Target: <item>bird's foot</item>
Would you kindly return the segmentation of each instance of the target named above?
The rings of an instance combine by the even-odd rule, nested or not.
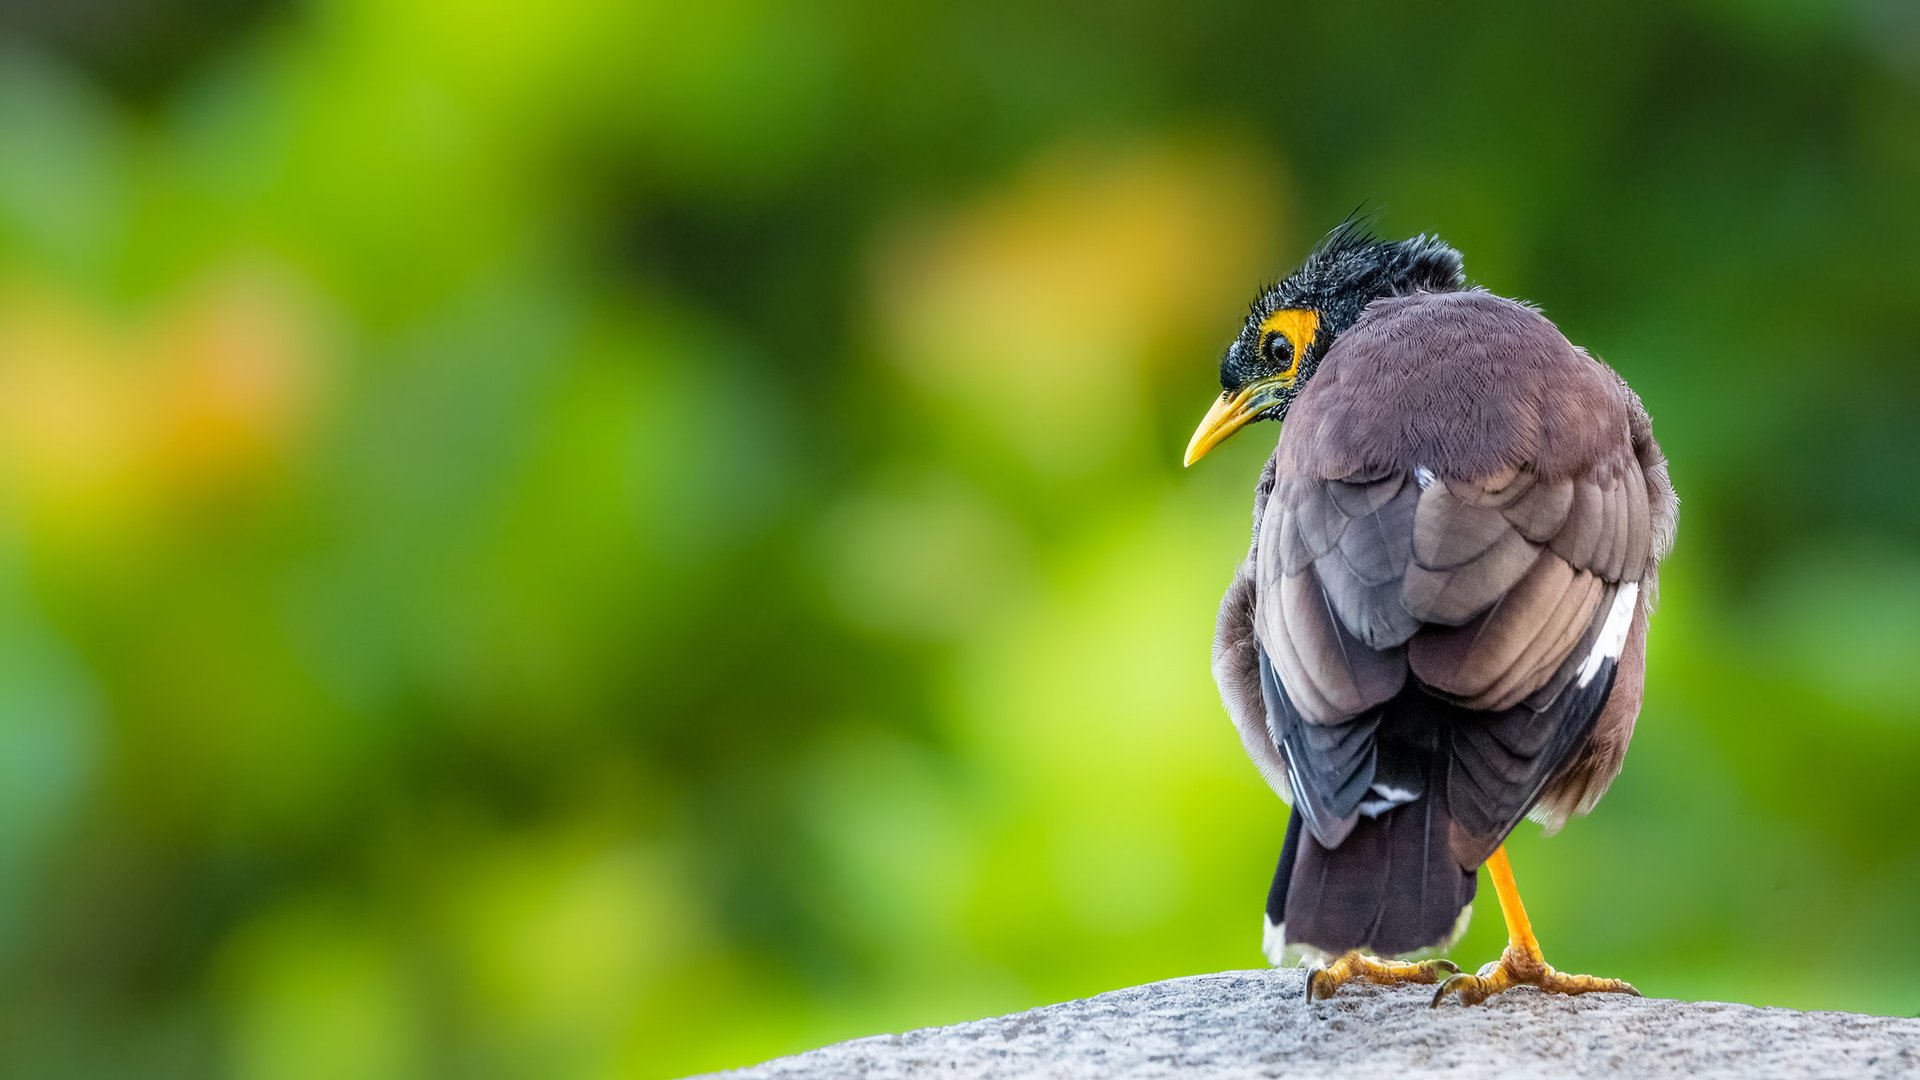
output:
[[[1589,993],[1622,993],[1640,997],[1639,991],[1623,980],[1560,973],[1548,965],[1537,948],[1528,949],[1518,945],[1509,945],[1499,960],[1484,967],[1476,974],[1455,974],[1440,985],[1431,1003],[1436,1008],[1450,995],[1456,995],[1464,1005],[1474,1005],[1516,986],[1532,986],[1544,992],[1574,995]]]
[[[1459,967],[1443,958],[1416,962],[1386,960],[1368,956],[1356,950],[1344,954],[1330,964],[1313,968],[1309,973],[1307,981],[1307,1001],[1332,997],[1341,986],[1356,979],[1382,985],[1422,984],[1429,985],[1440,982],[1447,975],[1458,977]]]

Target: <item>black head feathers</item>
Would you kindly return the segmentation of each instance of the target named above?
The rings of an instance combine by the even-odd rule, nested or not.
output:
[[[1463,289],[1466,282],[1461,254],[1435,236],[1423,235],[1397,242],[1380,241],[1367,230],[1364,220],[1351,217],[1327,235],[1291,276],[1260,291],[1239,334],[1221,359],[1220,380],[1224,391],[1231,393],[1268,376],[1287,375],[1288,387],[1263,418],[1274,419],[1284,415],[1286,401],[1316,371],[1319,361],[1338,335],[1354,324],[1368,305],[1383,297]]]
[[[1309,308],[1320,312],[1324,328],[1337,332],[1352,323],[1369,303],[1382,297],[1427,292],[1450,291],[1465,287],[1466,281],[1462,256],[1438,237],[1424,235],[1397,242],[1381,241],[1368,232],[1363,221],[1352,218],[1328,234],[1289,278],[1263,291],[1252,307],[1248,323],[1256,326],[1276,311],[1292,308]]]

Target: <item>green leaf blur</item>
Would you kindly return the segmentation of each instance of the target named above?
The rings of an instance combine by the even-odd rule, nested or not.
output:
[[[1920,1014],[1920,845],[1913,830],[1920,651],[1920,366],[1920,17],[1900,2],[1594,5],[1031,5],[451,3],[102,0],[0,7],[0,1074],[41,1077],[622,1077],[719,1069],[845,1037],[994,1014],[1165,976],[1250,965],[1284,811],[1242,756],[1207,672],[1214,607],[1247,538],[1251,484],[1277,430],[1256,427],[1187,472],[1178,459],[1247,299],[1363,199],[1390,234],[1439,231],[1492,290],[1529,299],[1634,382],[1654,415],[1684,506],[1651,640],[1648,703],[1627,769],[1598,814],[1548,841],[1526,825],[1511,846],[1530,908],[1556,965],[1630,978],[1651,995]],[[1501,944],[1486,904],[1455,957],[1471,970]]]

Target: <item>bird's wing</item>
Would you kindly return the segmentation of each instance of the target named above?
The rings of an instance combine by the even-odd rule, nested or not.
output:
[[[1475,860],[1489,856],[1588,738],[1612,688],[1615,672],[1639,606],[1640,588],[1653,556],[1650,488],[1630,446],[1624,439],[1618,451],[1576,476],[1548,480],[1525,470],[1469,481],[1438,479],[1423,491],[1403,598],[1425,625],[1407,646],[1411,673],[1419,682],[1461,708],[1447,730],[1447,797],[1457,855]]]
[[[1639,583],[1639,608],[1617,662],[1614,686],[1593,726],[1593,732],[1572,760],[1557,773],[1529,814],[1553,832],[1572,814],[1591,811],[1620,770],[1642,701],[1647,621],[1658,594],[1658,563],[1672,547],[1677,521],[1678,503],[1664,455],[1653,435],[1648,414],[1633,391],[1620,380],[1619,387],[1627,403],[1629,426],[1634,454],[1645,480],[1650,508],[1651,554]]]
[[[1440,755],[1456,854],[1469,866],[1491,853],[1589,733],[1607,693],[1652,553],[1649,484],[1624,437],[1618,452],[1569,477],[1545,478],[1526,465],[1479,477],[1450,476],[1418,464],[1407,470],[1327,479],[1300,472],[1280,476],[1266,505],[1254,554],[1253,629],[1264,674],[1263,697],[1270,734],[1280,748],[1297,806],[1322,845],[1336,847],[1368,807],[1389,807],[1420,795],[1428,772],[1398,757]],[[1427,694],[1402,694],[1410,675]]]
[[[1375,790],[1380,764],[1377,734],[1381,707],[1399,694],[1408,673],[1405,644],[1420,625],[1398,598],[1411,554],[1411,535],[1419,491],[1407,474],[1327,480],[1291,476],[1277,480],[1262,517],[1253,554],[1253,633],[1263,712],[1270,739],[1280,750],[1296,806],[1319,841],[1330,848],[1344,840]]]

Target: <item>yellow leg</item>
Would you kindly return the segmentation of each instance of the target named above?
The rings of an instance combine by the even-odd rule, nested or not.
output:
[[[1430,985],[1439,982],[1443,975],[1456,975],[1460,969],[1450,961],[1439,959],[1415,962],[1384,960],[1354,950],[1346,953],[1328,965],[1312,969],[1307,980],[1307,1001],[1329,998],[1343,985],[1355,978],[1381,985],[1423,984]]]
[[[1640,995],[1634,987],[1621,980],[1560,973],[1546,963],[1519,895],[1503,844],[1487,862],[1510,940],[1499,961],[1484,968],[1478,974],[1455,974],[1440,985],[1431,1003],[1436,1007],[1450,994],[1456,994],[1464,1005],[1484,1002],[1488,997],[1519,985],[1529,985],[1550,993],[1576,994],[1604,992]]]

